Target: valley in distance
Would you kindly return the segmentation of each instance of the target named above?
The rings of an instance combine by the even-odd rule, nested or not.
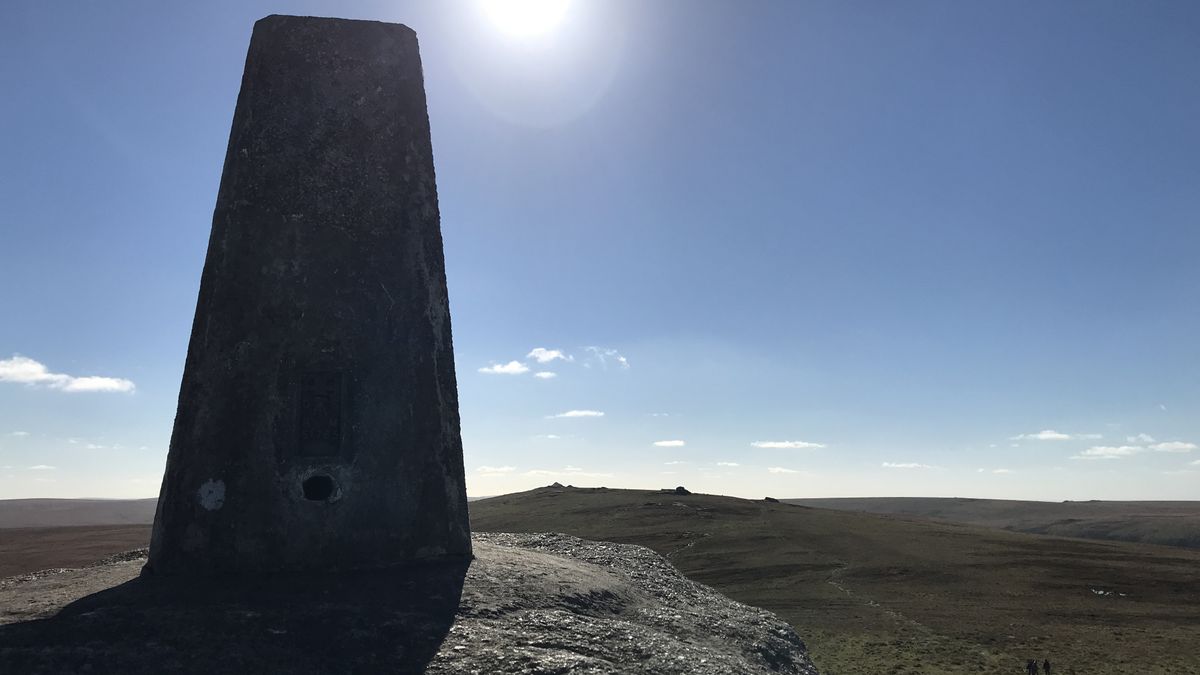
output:
[[[775,612],[805,638],[815,665],[826,675],[1014,673],[1030,658],[1051,659],[1058,674],[1142,673],[1200,674],[1200,582],[1200,502],[1036,502],[972,499],[893,498],[746,500],[721,495],[555,486],[471,501],[471,529],[486,532],[559,532],[587,539],[647,545],[689,577],[737,600]],[[155,500],[45,500],[0,500],[0,579],[52,568],[85,566],[101,558],[148,545]]]

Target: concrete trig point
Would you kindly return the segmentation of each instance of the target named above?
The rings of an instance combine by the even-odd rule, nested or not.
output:
[[[428,118],[416,35],[405,25],[272,15],[255,24],[230,136],[146,570],[158,574],[202,574],[385,566],[414,560],[468,558],[471,550],[445,272]]]

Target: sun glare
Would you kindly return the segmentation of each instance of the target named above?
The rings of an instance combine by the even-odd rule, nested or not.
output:
[[[533,36],[549,32],[560,24],[568,8],[569,0],[480,0],[484,9],[498,28],[508,34],[521,37]]]

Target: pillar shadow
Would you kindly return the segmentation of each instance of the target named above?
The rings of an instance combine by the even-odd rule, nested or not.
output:
[[[0,626],[0,673],[152,673],[177,672],[236,673],[335,673],[358,672],[423,673],[454,623],[469,561],[335,574],[293,574],[259,577],[192,579],[142,577],[74,601],[51,618]]]

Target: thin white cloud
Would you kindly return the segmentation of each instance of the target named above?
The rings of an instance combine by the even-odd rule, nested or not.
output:
[[[41,386],[66,392],[76,393],[85,392],[108,392],[131,393],[136,388],[133,382],[127,379],[95,376],[75,376],[59,373],[52,373],[44,364],[32,359],[15,353],[11,359],[0,360],[0,382],[10,382],[24,384],[30,386]]]
[[[686,445],[686,442],[683,440],[663,440],[659,441],[656,441],[652,444],[657,447],[682,447]]]
[[[541,371],[534,373],[534,378],[546,380],[552,379],[557,377],[557,373],[549,371]]]
[[[1167,411],[1168,407],[1164,404],[1160,403],[1159,406],[1160,410],[1165,411]]]
[[[102,445],[93,443],[87,443],[84,449],[92,450],[107,449],[107,446]]]
[[[766,470],[770,473],[775,474],[795,474],[802,473],[798,470],[781,467],[770,467]]]
[[[479,368],[478,372],[486,374],[513,375],[518,375],[526,373],[530,370],[527,366],[517,361],[513,360],[506,364],[493,364],[486,367]]]
[[[994,474],[1001,474],[999,475],[1007,474],[1011,474],[1015,472],[1011,469],[1001,468],[993,469],[992,472]]]
[[[730,462],[722,461],[720,462],[716,462],[717,466],[732,467],[737,467],[741,466],[740,463],[734,462]]]
[[[8,434],[8,436],[13,437],[26,437],[30,436],[30,433],[26,431],[13,431]]]
[[[672,461],[664,462],[664,465],[682,465],[691,463],[687,461],[686,461],[674,460],[676,461]]]
[[[656,412],[654,413],[650,413],[648,414],[652,417],[667,417],[671,414],[663,412]]]
[[[526,358],[532,359],[541,364],[550,363],[557,360],[569,361],[573,361],[574,358],[557,349],[549,349],[541,347],[537,347],[530,351],[526,356]]]
[[[538,439],[553,440],[558,440],[562,438],[562,436],[555,434],[543,434],[534,437]]]
[[[912,462],[894,463],[896,462],[884,462],[880,465],[884,468],[905,469],[928,469],[935,468],[930,465]]]
[[[767,449],[816,449],[825,448],[826,444],[803,441],[756,441],[749,444],[753,447]]]
[[[537,469],[524,472],[528,476],[554,477],[571,479],[580,477],[585,478],[604,478],[611,477],[615,474],[610,473],[596,472],[587,472],[577,467],[569,466],[561,470],[555,470]]]
[[[509,466],[499,466],[495,467],[486,465],[477,467],[476,472],[480,474],[489,475],[500,475],[512,473],[516,470],[515,467]]]
[[[35,470],[39,471],[48,470],[54,470],[58,467],[42,464],[27,467],[28,470]]]
[[[1127,446],[1094,446],[1087,449],[1078,454],[1071,457],[1071,459],[1088,460],[1111,459],[1118,459],[1145,452],[1146,448],[1139,446]]]
[[[1093,446],[1070,458],[1072,459],[1083,460],[1112,459],[1119,459],[1151,451],[1177,453],[1188,452],[1197,449],[1197,445],[1189,442],[1175,441],[1154,444],[1149,446],[1132,445],[1116,446]]]
[[[1155,443],[1156,439],[1148,434],[1144,433],[1140,433],[1133,436],[1129,436],[1126,438],[1127,442],[1137,444]]]
[[[1154,444],[1149,446],[1151,450],[1162,452],[1189,452],[1198,448],[1197,444],[1188,442],[1172,441]]]
[[[1068,434],[1055,431],[1050,429],[1046,429],[1035,433],[1025,434],[1021,434],[1011,437],[1010,440],[1068,440],[1072,437]]]
[[[610,364],[627,370],[630,366],[628,360],[621,354],[617,350],[593,346],[589,346],[584,348],[590,354],[589,361],[599,363],[602,367],[607,368]],[[590,362],[584,364],[590,366]]]
[[[605,413],[601,411],[591,410],[570,410],[568,411],[548,416],[549,419],[568,418],[593,418],[604,417]]]
[[[1195,460],[1191,462],[1190,461],[1190,465],[1195,466],[1200,466],[1200,460]]]
[[[1051,429],[1046,429],[1033,433],[1025,433],[1010,437],[1010,440],[1030,440],[1051,441],[1074,440],[1098,440],[1103,438],[1103,434],[1097,433],[1067,433],[1061,432]]]

